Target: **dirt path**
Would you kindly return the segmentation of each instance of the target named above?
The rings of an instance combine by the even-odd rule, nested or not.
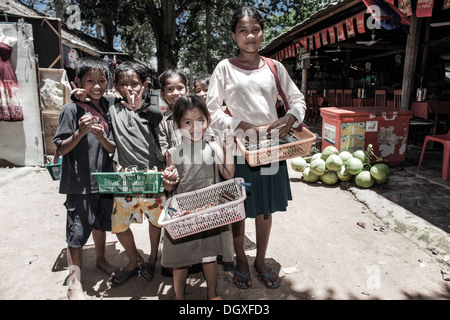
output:
[[[319,184],[309,185],[300,180],[300,174],[291,171],[291,182],[294,198],[287,212],[275,214],[267,258],[267,262],[284,277],[281,287],[275,290],[266,289],[258,279],[256,271],[251,268],[254,285],[248,290],[237,289],[232,283],[232,273],[219,268],[218,290],[224,299],[271,299],[276,300],[363,299],[401,300],[414,299],[449,299],[450,286],[448,281],[444,281],[441,272],[444,266],[433,256],[386,226],[349,192],[342,190],[338,187],[324,187]],[[37,169],[33,173],[10,182],[0,188],[2,235],[0,239],[0,299],[66,300],[65,220],[64,195],[58,194],[58,182],[52,181],[47,171]],[[158,261],[155,279],[150,282],[141,277],[134,278],[119,288],[107,288],[108,277],[95,267],[95,255],[91,239],[85,249],[82,275],[86,294],[91,299],[134,299],[167,300],[173,299],[172,280],[161,275]],[[125,253],[114,235],[107,234],[107,255],[113,264],[123,266],[128,262]],[[186,295],[188,299],[204,299],[206,295],[205,284],[201,272],[189,277]],[[132,225],[138,247],[147,258],[149,251],[146,221],[143,225]],[[246,250],[251,266],[255,255],[255,233],[253,220],[247,220],[247,235]],[[297,272],[286,273],[290,269]]]

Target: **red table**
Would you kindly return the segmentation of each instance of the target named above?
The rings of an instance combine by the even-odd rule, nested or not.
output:
[[[429,119],[433,117],[434,123],[432,131],[432,134],[436,134],[436,131],[438,123],[438,116],[441,114],[450,114],[450,101],[435,101],[431,100],[429,101],[422,101],[424,102],[415,101],[412,103],[411,108],[414,117],[425,119]]]
[[[450,101],[437,101],[429,100],[431,101],[417,102],[418,101],[413,102],[411,108],[413,112],[413,116],[425,119],[428,119],[432,117],[431,115],[434,115],[434,124],[432,134],[436,134],[436,132],[438,121],[438,115],[443,114],[450,114]]]

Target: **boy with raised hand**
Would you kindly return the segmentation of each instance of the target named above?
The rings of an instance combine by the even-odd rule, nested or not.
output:
[[[69,273],[69,287],[67,292],[69,299],[85,299],[81,281],[82,250],[92,232],[95,245],[97,266],[108,274],[113,276],[115,268],[109,264],[105,257],[106,231],[111,231],[111,217],[113,205],[113,199],[111,195],[100,194],[95,177],[90,174],[94,172],[113,172],[113,164],[110,154],[115,152],[115,144],[108,112],[109,102],[103,96],[106,90],[108,79],[108,69],[102,61],[94,58],[82,58],[77,62],[75,83],[79,87],[73,91],[79,91],[86,95],[88,102],[73,102],[66,105],[62,108],[59,118],[59,126],[53,141],[57,148],[57,153],[63,156],[61,169],[60,192],[67,195],[65,205],[67,209],[67,218],[66,241],[68,245],[67,257]]]
[[[142,64],[132,61],[125,61],[118,66],[115,71],[115,88],[123,98],[109,108],[117,146],[114,161],[122,168],[136,166],[138,171],[155,168],[159,170],[164,169],[164,159],[160,149],[157,131],[159,124],[164,117],[159,107],[145,102],[144,94],[148,84],[148,76],[149,70]],[[112,231],[117,237],[127,253],[129,260],[128,264],[110,280],[109,284],[114,287],[119,286],[140,273],[146,280],[153,280],[154,272],[161,233],[161,228],[157,223],[165,198],[164,193],[156,193],[154,194],[137,194],[115,195],[112,219]],[[132,222],[142,223],[144,214],[149,222],[150,255],[147,263],[138,252],[130,226]]]

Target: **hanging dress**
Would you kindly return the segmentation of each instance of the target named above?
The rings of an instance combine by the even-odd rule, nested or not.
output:
[[[20,101],[20,91],[17,78],[10,60],[11,59],[12,47],[3,42],[7,36],[4,36],[0,41],[0,120],[7,121],[24,121],[23,113]]]

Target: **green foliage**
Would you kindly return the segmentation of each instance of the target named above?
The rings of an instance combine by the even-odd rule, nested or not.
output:
[[[230,28],[231,17],[236,9],[243,5],[252,5],[258,8],[265,18],[265,36],[261,49],[275,38],[303,21],[320,8],[328,4],[331,0],[290,0],[286,1],[274,0],[215,0],[197,1],[175,0],[143,0],[139,1],[129,0],[22,0],[22,2],[33,7],[39,5],[41,11],[51,12],[55,10],[55,3],[62,1],[67,1],[80,7],[83,26],[82,30],[93,35],[93,30],[101,24],[103,40],[112,47],[115,37],[120,37],[123,49],[133,57],[142,61],[147,62],[156,56],[160,72],[168,67],[173,66],[192,68],[195,74],[206,73],[211,73],[218,62],[225,58],[233,56],[236,49],[232,40]],[[41,9],[47,5],[46,10]],[[65,13],[66,19],[69,14]]]

